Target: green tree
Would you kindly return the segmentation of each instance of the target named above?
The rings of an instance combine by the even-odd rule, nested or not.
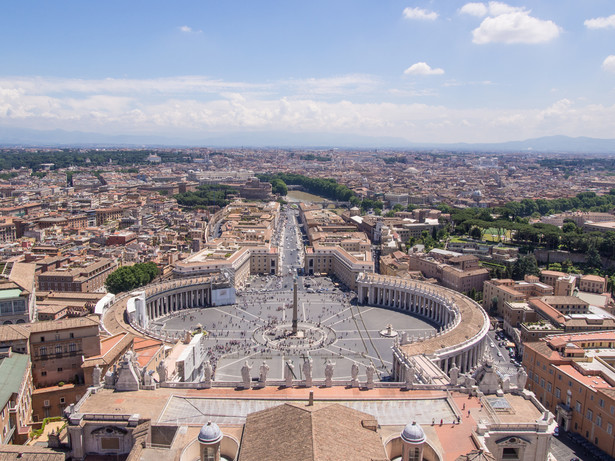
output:
[[[132,266],[123,266],[117,269],[108,276],[105,282],[105,285],[108,291],[114,294],[131,290],[151,282],[158,274],[158,269],[156,264],[150,262],[148,263],[138,263]]]
[[[272,187],[272,192],[277,195],[282,196],[286,196],[288,192],[288,189],[286,183],[284,183],[281,179],[277,178],[271,181]]]
[[[524,256],[520,256],[514,264],[513,266],[512,275],[513,279],[517,280],[521,280],[527,275],[533,275],[540,276],[540,271],[536,259],[533,254],[531,254]]]
[[[587,259],[586,260],[586,264],[591,267],[593,268],[597,268],[601,269],[602,267],[602,260],[598,251],[595,246],[591,246],[588,251],[586,255]]]
[[[482,232],[481,228],[477,226],[473,226],[470,230],[469,235],[472,238],[478,240],[480,240],[482,236]]]

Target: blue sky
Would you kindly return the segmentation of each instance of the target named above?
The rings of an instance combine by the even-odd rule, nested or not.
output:
[[[196,139],[220,133],[249,132],[333,133],[402,138],[412,142],[495,142],[558,134],[615,138],[615,3],[611,0],[557,0],[497,2],[332,0],[292,1],[59,1],[2,2],[0,12],[0,126],[40,129],[59,129],[114,134],[161,135]]]

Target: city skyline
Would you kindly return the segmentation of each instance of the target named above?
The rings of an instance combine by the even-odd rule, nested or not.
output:
[[[521,1],[497,2],[391,1],[381,4],[345,1],[292,4],[270,2],[237,4],[187,1],[171,6],[161,2],[107,2],[103,5],[65,2],[3,5],[0,33],[6,46],[0,53],[3,65],[0,75],[0,129],[66,130],[113,136],[170,137],[190,142],[236,134],[292,133],[297,140],[318,133],[335,140],[355,136],[402,140],[411,143],[501,142],[556,135],[611,138],[615,115],[615,25],[615,8],[607,1],[576,2],[571,0],[556,2]]]

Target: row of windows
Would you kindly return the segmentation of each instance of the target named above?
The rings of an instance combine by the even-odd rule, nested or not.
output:
[[[61,354],[64,352],[75,352],[77,351],[77,347],[76,343],[70,343],[67,348],[63,348],[62,345],[56,345],[55,348],[55,354]],[[48,354],[48,348],[45,346],[41,346],[39,349],[39,354],[40,356],[44,356]]]

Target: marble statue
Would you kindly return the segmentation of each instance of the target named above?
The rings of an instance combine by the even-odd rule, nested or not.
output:
[[[203,372],[203,380],[206,385],[207,386],[211,386],[211,382],[213,377],[213,369],[211,363],[212,362],[208,359],[204,361]]]
[[[92,372],[93,384],[91,384],[95,387],[99,387],[101,384],[101,380],[102,370],[99,365],[96,365],[93,370]]]
[[[259,372],[260,370],[259,380],[259,384],[266,387],[267,375],[270,368],[267,363],[266,361],[263,361],[260,367]]]
[[[333,362],[329,359],[327,359],[325,365],[325,386],[327,387],[331,387],[334,372],[335,362]]]
[[[351,386],[354,387],[359,387],[358,378],[359,368],[356,362],[353,362],[352,366],[351,367]]]
[[[115,381],[115,377],[114,373],[111,370],[107,371],[107,372],[104,377],[104,384],[105,388],[113,388],[114,386]]]
[[[164,360],[162,360],[159,365],[158,364],[157,370],[159,377],[159,381],[160,383],[164,383],[167,381],[168,377],[168,372],[166,364]]]
[[[241,369],[242,380],[242,384],[244,389],[249,389],[251,386],[251,382],[250,371],[252,367],[249,364],[247,359]]]
[[[143,377],[143,382],[144,386],[151,386],[153,383],[152,374],[153,372],[152,371],[144,370]]]
[[[376,370],[373,364],[371,362],[366,368],[366,378],[367,376],[366,387],[369,389],[373,389],[374,385],[374,375]]]
[[[306,387],[311,387],[312,385],[312,373],[313,361],[311,357],[308,357],[308,359],[304,361],[302,368],[303,368],[303,372],[304,376],[305,384]]]
[[[455,387],[458,383],[460,370],[459,369],[453,361],[453,364],[449,371],[449,375],[451,384]]]
[[[294,366],[291,360],[288,360],[284,369],[284,373],[285,385],[287,387],[292,387],[292,383],[294,374],[293,369],[294,371]]]
[[[520,369],[517,375],[517,386],[520,390],[524,389],[528,378],[528,376],[524,368],[520,368]]]

